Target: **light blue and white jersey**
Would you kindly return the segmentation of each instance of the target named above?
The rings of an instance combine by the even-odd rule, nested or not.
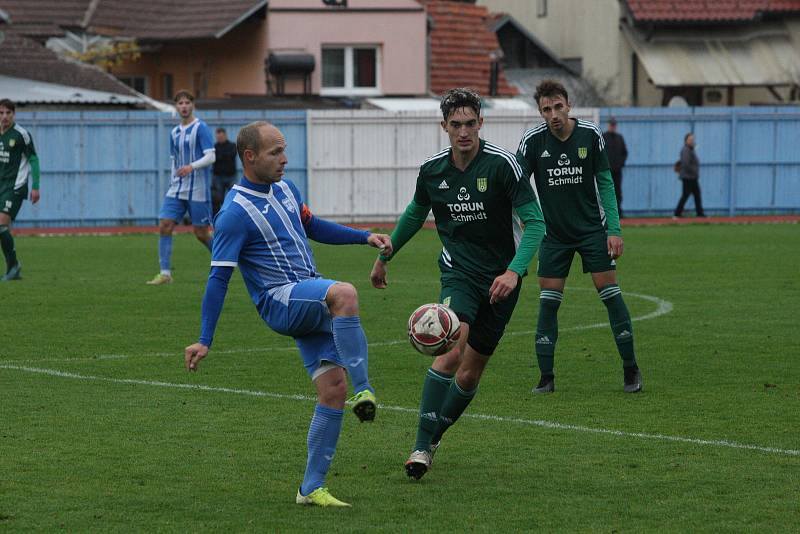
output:
[[[249,293],[256,306],[261,309],[268,295],[280,301],[287,300],[294,284],[302,280],[319,278],[312,252],[303,223],[305,217],[310,217],[310,212],[305,205],[297,188],[291,181],[284,180],[265,186],[253,184],[243,177],[241,184],[237,185],[228,193],[221,209],[214,222],[215,229],[212,250],[212,266],[239,267]]]
[[[167,192],[167,196],[189,201],[206,202],[210,199],[210,191],[212,166],[207,166],[196,170],[183,177],[177,176],[177,170],[181,167],[189,164],[203,157],[206,153],[214,150],[214,139],[208,124],[196,118],[192,123],[185,126],[180,124],[171,130],[170,139],[170,151],[172,166],[170,186]]]

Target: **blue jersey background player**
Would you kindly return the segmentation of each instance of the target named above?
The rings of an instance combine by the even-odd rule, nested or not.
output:
[[[159,216],[159,254],[160,272],[146,284],[153,285],[160,285],[172,282],[171,264],[172,246],[172,236],[175,225],[183,219],[184,215],[188,212],[193,226],[194,233],[198,240],[210,249],[212,239],[210,229],[212,211],[210,187],[211,183],[211,167],[215,160],[214,137],[207,124],[194,116],[194,95],[183,89],[176,94],[174,100],[181,122],[170,133],[171,179]]]
[[[211,268],[202,306],[202,326],[199,341],[184,349],[187,370],[193,371],[209,351],[230,278],[235,267],[239,268],[250,296],[264,321],[277,332],[294,338],[305,366],[316,388],[318,400],[308,433],[308,457],[305,475],[296,497],[296,503],[326,506],[350,506],[331,495],[323,485],[334,454],[341,428],[347,388],[344,368],[350,372],[356,394],[353,400],[355,413],[362,421],[374,419],[376,406],[374,392],[367,378],[367,341],[360,323],[357,291],[351,284],[325,279],[318,274],[308,238],[330,244],[368,244],[391,254],[390,236],[357,230],[315,217],[304,203],[295,184],[281,179],[287,162],[285,139],[277,128],[263,121],[250,124],[240,130],[237,140],[237,150],[243,165],[244,177],[228,194],[215,221]]]

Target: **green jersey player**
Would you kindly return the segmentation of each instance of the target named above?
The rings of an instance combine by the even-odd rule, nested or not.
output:
[[[6,262],[7,268],[4,276],[0,277],[0,281],[21,280],[21,266],[16,255],[15,245],[11,230],[11,226],[28,194],[30,181],[30,199],[35,205],[39,200],[39,162],[30,133],[15,123],[15,105],[11,100],[3,99],[0,103],[0,243]]]
[[[439,257],[441,280],[440,301],[457,313],[462,325],[458,344],[453,350],[435,359],[424,380],[416,443],[405,467],[409,476],[419,480],[428,469],[442,434],[459,418],[474,397],[483,371],[500,340],[518,299],[522,278],[541,241],[544,231],[544,223],[538,201],[520,161],[512,153],[479,138],[482,123],[480,97],[469,89],[453,89],[445,94],[440,105],[444,119],[440,124],[448,134],[451,146],[427,159],[421,166],[413,199],[400,218],[391,238],[395,248],[393,255],[421,228],[432,209],[443,248]],[[391,257],[380,256],[376,261],[371,274],[372,284],[379,289],[387,286],[387,262]]]
[[[526,161],[537,189],[546,223],[546,235],[540,248],[538,273],[541,292],[535,347],[541,378],[534,393],[549,393],[554,391],[553,361],[558,332],[557,313],[562,300],[565,283],[575,252],[581,255],[584,272],[590,272],[599,296],[607,308],[610,324],[623,365],[624,391],[632,393],[642,390],[642,378],[635,359],[631,320],[615,276],[616,260],[624,253],[614,188],[602,135],[595,123],[569,118],[570,105],[565,87],[556,82],[546,79],[536,89],[535,98],[545,122],[527,131],[522,138],[517,155]]]

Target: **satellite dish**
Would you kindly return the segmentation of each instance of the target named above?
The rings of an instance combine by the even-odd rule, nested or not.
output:
[[[681,96],[677,95],[672,97],[669,101],[667,105],[669,107],[689,107],[687,100]]]

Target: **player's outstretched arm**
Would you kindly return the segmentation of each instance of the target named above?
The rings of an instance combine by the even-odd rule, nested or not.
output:
[[[212,165],[216,160],[215,149],[204,150],[204,154],[201,158],[179,168],[176,173],[180,177],[184,177],[196,170]]]
[[[209,347],[201,343],[197,342],[185,348],[185,364],[187,371],[196,371],[199,361],[205,357],[208,353]]]
[[[511,270],[507,270],[505,273],[495,278],[490,288],[490,305],[503,300],[504,300],[512,293],[519,283],[520,275]]]
[[[430,206],[420,205],[413,198],[400,217],[389,239],[389,246],[381,251],[381,253],[374,263],[370,276],[370,280],[374,288],[384,289],[388,286],[386,273],[387,269],[386,264],[400,249],[407,242],[422,228],[430,210]]]
[[[621,236],[621,230],[615,190],[610,171],[606,169],[600,172],[596,175],[597,185],[601,204],[606,215],[609,236]]]
[[[409,204],[401,215],[391,235],[392,252],[388,252],[382,251],[380,257],[384,261],[389,261],[393,255],[396,255],[399,251],[423,226],[431,209],[429,205],[420,205],[413,198]]]
[[[36,204],[40,199],[40,192],[39,188],[40,178],[40,167],[38,155],[34,153],[29,156],[29,163],[31,168],[32,178],[32,185],[30,195],[30,199],[33,204]]]
[[[375,262],[370,275],[370,280],[374,288],[384,289],[388,286],[387,280],[387,276],[386,262],[379,257]]]
[[[540,245],[545,232],[545,225],[542,213],[538,202],[534,200],[516,207],[515,210],[524,227],[522,236],[515,255],[504,274],[497,277],[490,288],[490,303],[495,303],[508,297],[514,290],[527,269]]]
[[[302,204],[300,217],[308,238],[321,243],[334,245],[355,244],[366,244],[370,243],[369,239],[372,234],[366,231],[353,228],[315,216],[306,204]]]
[[[383,234],[370,234],[366,242],[371,246],[376,248],[380,250],[381,254],[388,256],[392,254],[393,249],[392,246],[392,242],[390,236]]]
[[[227,266],[212,266],[202,303],[201,316],[201,333],[198,342],[185,348],[185,363],[187,371],[196,371],[199,361],[207,355],[212,342],[215,329],[223,306],[228,284],[233,272],[233,267]]]
[[[611,259],[616,259],[622,256],[624,249],[624,245],[622,236],[617,236],[609,235],[607,239],[607,243],[608,253]]]

